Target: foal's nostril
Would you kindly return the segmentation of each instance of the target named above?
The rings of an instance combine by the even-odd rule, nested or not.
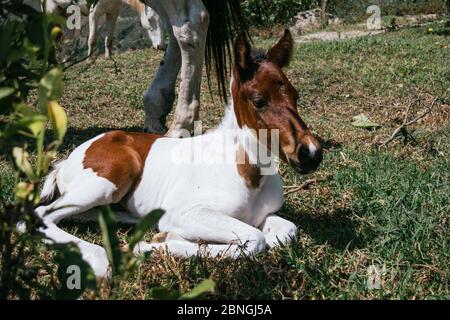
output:
[[[318,167],[321,162],[323,158],[322,149],[320,148],[316,148],[310,149],[309,146],[304,146],[302,145],[299,149],[298,154],[298,158],[301,165],[306,169],[314,169]]]
[[[299,149],[298,156],[299,161],[302,162],[307,162],[310,157],[310,151],[308,147],[302,145]]]

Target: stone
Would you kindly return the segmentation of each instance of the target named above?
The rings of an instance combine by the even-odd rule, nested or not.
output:
[[[290,29],[294,35],[301,35],[301,34],[314,29],[320,28],[321,24],[321,9],[313,9],[301,12],[300,12],[295,16],[293,21],[293,25]],[[328,25],[337,25],[341,23],[341,20],[336,16],[332,14],[328,13]]]

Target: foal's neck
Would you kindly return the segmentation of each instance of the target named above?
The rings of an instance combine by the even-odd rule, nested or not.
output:
[[[214,131],[218,134],[227,135],[228,138],[234,139],[236,148],[242,148],[245,152],[250,163],[259,167],[267,167],[268,162],[274,166],[276,157],[268,150],[266,146],[259,142],[258,138],[253,130],[252,130],[244,124],[240,127],[237,121],[234,106],[233,96],[231,95],[230,103],[226,107],[224,118]],[[274,167],[269,170],[271,175],[277,172]],[[227,150],[227,152],[232,152],[236,150]]]

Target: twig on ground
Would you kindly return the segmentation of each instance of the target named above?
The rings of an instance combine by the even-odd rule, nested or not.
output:
[[[282,188],[287,189],[284,193],[284,196],[294,193],[298,192],[298,191],[307,189],[313,184],[320,182],[326,181],[330,176],[331,175],[327,175],[327,176],[320,178],[313,178],[305,180],[302,184],[294,186],[287,186]]]
[[[88,55],[80,59],[76,60],[69,60],[63,63],[69,63],[69,64],[63,67],[63,71],[65,71],[70,68],[92,57],[92,55],[90,56]]]
[[[398,127],[396,128],[389,138],[382,143],[381,142],[380,148],[386,146],[395,139],[400,132],[406,133],[407,135],[407,127],[423,118],[432,111],[436,103],[439,99],[440,98],[434,98],[432,102],[428,108],[426,110],[416,117],[409,121],[408,122],[408,117],[410,109],[420,98],[416,98],[415,100],[408,105],[403,123]]]

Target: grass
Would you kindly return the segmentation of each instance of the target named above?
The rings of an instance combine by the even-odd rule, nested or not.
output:
[[[448,151],[450,146],[449,106],[450,96],[450,42],[443,24],[435,23],[431,33],[425,28],[406,29],[373,37],[348,40],[339,42],[300,44],[286,73],[301,94],[300,114],[322,139],[326,151],[323,165],[310,177],[323,178],[306,190],[288,195],[280,214],[294,221],[299,227],[299,240],[291,245],[261,254],[253,259],[242,259],[232,263],[227,260],[194,258],[182,259],[157,254],[148,258],[138,271],[111,295],[103,291],[100,298],[151,299],[150,287],[164,285],[187,291],[203,278],[212,277],[217,283],[216,292],[208,298],[322,299],[449,299],[450,229],[450,167]],[[113,61],[100,58],[92,64],[82,63],[65,72],[65,93],[61,102],[69,114],[70,126],[60,158],[66,156],[76,145],[98,133],[113,129],[140,130],[143,123],[142,96],[162,56],[160,52],[147,49],[117,54]],[[422,104],[410,110],[412,115],[420,113],[435,96],[443,99],[431,114],[411,127],[410,131],[414,139],[404,145],[398,139],[385,148],[378,149],[375,144],[387,138],[403,118],[405,108],[422,89]],[[207,127],[216,126],[223,114],[223,106],[208,93],[207,82],[203,80],[201,118]],[[0,164],[0,195],[2,202],[12,198],[13,172],[4,159]],[[63,228],[92,242],[101,243],[101,236],[95,224],[76,225],[66,222]],[[369,131],[351,127],[351,117],[364,112],[369,118],[383,125],[379,130]],[[383,270],[380,290],[369,290],[367,286],[368,269],[372,264]],[[284,165],[281,171],[285,186],[296,185],[305,180]],[[121,243],[125,245],[130,227],[123,226],[119,233]],[[254,43],[265,48],[276,40],[256,38]]]

